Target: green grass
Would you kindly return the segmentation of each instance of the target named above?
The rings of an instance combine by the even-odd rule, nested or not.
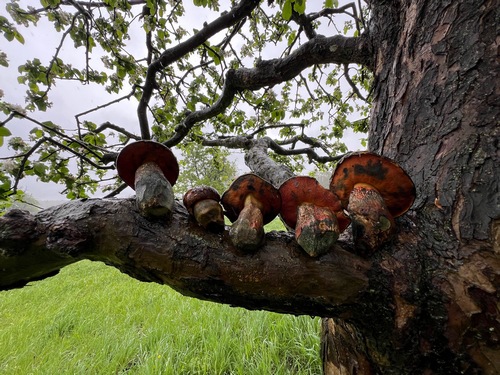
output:
[[[273,231],[285,231],[286,229],[283,223],[279,217],[278,217],[266,225],[264,227],[266,232]]]
[[[63,269],[58,276],[38,282],[24,288],[0,293],[0,374],[252,374],[321,374],[319,354],[319,320],[258,311],[254,312],[185,297],[165,286],[140,282],[120,273],[115,269],[96,262],[83,261]]]
[[[276,231],[286,231],[286,229],[283,223],[279,217],[276,217],[274,220],[264,226],[264,228],[265,232]],[[231,226],[232,224],[230,220],[226,217],[224,217],[226,226]]]

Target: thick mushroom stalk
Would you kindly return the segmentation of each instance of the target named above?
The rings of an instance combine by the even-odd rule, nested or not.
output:
[[[298,206],[297,219],[297,223],[295,227],[295,235],[297,242],[310,256],[315,257],[322,255],[332,248],[339,236],[340,231],[335,213],[328,208],[316,206],[312,204],[306,203]]]
[[[174,195],[172,187],[176,182],[179,172],[177,160],[169,148],[159,143],[151,141],[138,141],[130,144],[123,149],[118,156],[116,163],[118,173],[124,182],[136,191],[136,199],[138,207],[142,215],[146,217],[163,218],[169,217],[172,213],[174,201]]]
[[[194,217],[198,224],[204,228],[214,232],[221,232],[224,228],[224,217],[222,207],[220,204],[220,195],[214,188],[207,186],[199,186],[189,190],[184,194],[183,201],[184,205],[192,217]]]
[[[226,215],[233,224],[229,232],[230,238],[235,246],[244,251],[254,251],[264,243],[264,225],[270,222],[279,214],[281,206],[281,199],[278,190],[271,184],[254,174],[246,174],[237,178],[223,195],[221,201]]]
[[[253,251],[260,247],[264,242],[264,222],[260,203],[252,196],[250,195],[246,197],[244,207],[241,211],[237,219],[230,228],[229,235],[234,245],[239,248],[246,251]]]
[[[325,254],[331,249],[337,240],[341,231],[342,231],[348,226],[349,222],[348,218],[343,214],[341,205],[337,197],[330,191],[321,186],[317,180],[308,176],[298,176],[285,181],[281,186],[279,190],[282,200],[282,206],[280,214],[284,222],[290,227],[295,229],[295,237],[298,243],[309,256],[316,257]]]
[[[350,195],[347,209],[351,219],[354,243],[359,251],[369,253],[376,249],[380,248],[383,244],[389,241],[395,231],[395,223],[393,217],[389,211],[381,195],[373,186],[367,184],[359,183],[354,186]]]
[[[148,217],[167,217],[171,215],[174,201],[174,195],[172,186],[163,174],[161,170],[156,163],[150,162],[140,166],[136,171],[134,181],[136,196],[138,207],[142,215]]]
[[[338,196],[343,206],[348,212],[353,224],[353,239],[359,252],[366,255],[371,254],[391,239],[395,231],[395,218],[405,213],[411,206],[415,198],[415,187],[411,179],[402,168],[390,159],[368,152],[358,152],[347,155],[339,162],[331,178],[330,185],[330,190]]]

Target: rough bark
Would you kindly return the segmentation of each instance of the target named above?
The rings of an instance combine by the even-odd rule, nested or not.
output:
[[[26,211],[12,210],[0,219],[0,290],[23,286],[28,281],[52,275],[63,266],[85,259],[104,262],[139,280],[167,284],[184,295],[254,309],[262,309],[285,313],[330,316],[342,315],[351,309],[368,289],[368,272],[371,266],[370,262],[357,257],[347,250],[350,245],[339,243],[333,251],[318,260],[307,256],[294,241],[293,235],[284,232],[267,234],[264,245],[254,254],[247,254],[234,247],[228,237],[228,231],[213,233],[202,228],[188,215],[185,207],[176,202],[172,219],[151,221],[141,216],[134,200],[104,200],[97,199],[72,202],[32,215]]]
[[[498,6],[492,1],[443,1],[407,0],[403,1],[372,1],[371,37],[376,51],[374,101],[369,138],[369,149],[397,160],[410,174],[417,186],[418,196],[411,218],[413,227],[410,236],[387,249],[376,256],[391,295],[366,316],[366,322],[356,322],[354,334],[352,330],[333,330],[323,339],[326,374],[356,373],[429,374],[500,374],[498,291],[500,271],[500,224],[499,183],[500,179],[498,86],[491,80],[498,76],[497,49]],[[359,361],[359,347],[372,366]],[[334,347],[345,344],[351,351]]]

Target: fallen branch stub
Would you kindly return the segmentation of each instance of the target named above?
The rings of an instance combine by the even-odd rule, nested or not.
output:
[[[352,221],[353,236],[356,247],[361,253],[369,254],[378,249],[392,237],[395,231],[394,218],[404,214],[413,204],[416,194],[415,187],[411,179],[403,169],[389,158],[381,156],[368,152],[356,152],[348,155],[340,161],[332,175],[329,189],[339,197],[343,207],[347,210]]]
[[[130,144],[121,151],[117,158],[116,165],[119,175],[125,183],[131,187],[136,191],[136,198],[139,209],[142,214],[147,217],[167,217],[171,215],[174,200],[174,196],[172,188],[178,178],[179,168],[177,161],[170,149],[162,144],[152,141],[139,141]]]

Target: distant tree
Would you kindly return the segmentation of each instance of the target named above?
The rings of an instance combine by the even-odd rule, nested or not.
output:
[[[196,142],[191,142],[182,147],[181,158],[179,159],[180,171],[179,178],[174,186],[174,191],[178,197],[181,197],[187,190],[196,186],[205,185],[213,187],[221,194],[228,188],[233,179],[237,177],[237,168],[235,162],[229,159],[231,153],[226,149],[219,149],[211,147],[205,147]]]

